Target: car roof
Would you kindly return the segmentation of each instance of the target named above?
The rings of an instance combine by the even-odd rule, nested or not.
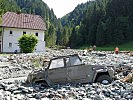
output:
[[[60,59],[69,57],[70,58],[71,57],[78,56],[79,58],[78,54],[73,54],[73,55],[61,56],[56,57],[50,60]]]

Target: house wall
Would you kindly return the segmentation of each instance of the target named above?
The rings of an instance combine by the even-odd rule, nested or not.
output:
[[[44,35],[44,31],[39,30],[35,30],[23,29],[9,28],[4,28],[3,34],[4,32],[3,37],[3,50],[1,51],[6,52],[14,52],[16,49],[19,53],[20,49],[18,45],[18,41],[19,37],[23,35],[23,32],[26,32],[26,34],[33,34],[38,33],[38,40],[39,40],[37,45],[36,48],[35,52],[44,52],[45,50],[45,46]],[[10,34],[10,31],[12,31],[12,34]],[[10,42],[10,47],[9,45]],[[11,45],[12,43],[12,47]]]

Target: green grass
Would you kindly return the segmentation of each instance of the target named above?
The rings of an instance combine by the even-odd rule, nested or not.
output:
[[[117,46],[120,50],[121,51],[133,51],[133,42],[127,42],[129,43],[125,43],[120,45],[106,45],[101,47],[97,47],[96,50],[99,51],[114,51],[115,47]],[[87,45],[85,45],[79,48],[80,49],[84,49],[90,47]]]

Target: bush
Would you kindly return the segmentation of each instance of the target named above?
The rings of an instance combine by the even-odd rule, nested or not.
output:
[[[20,37],[18,41],[19,43],[19,45],[21,52],[26,53],[32,53],[34,51],[35,47],[38,42],[38,39],[35,35],[31,34],[24,34],[24,35]]]

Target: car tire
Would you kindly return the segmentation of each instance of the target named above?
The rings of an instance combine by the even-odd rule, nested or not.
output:
[[[108,75],[102,75],[97,78],[97,82],[101,83],[102,84],[107,85],[111,83],[112,82],[112,78]]]

